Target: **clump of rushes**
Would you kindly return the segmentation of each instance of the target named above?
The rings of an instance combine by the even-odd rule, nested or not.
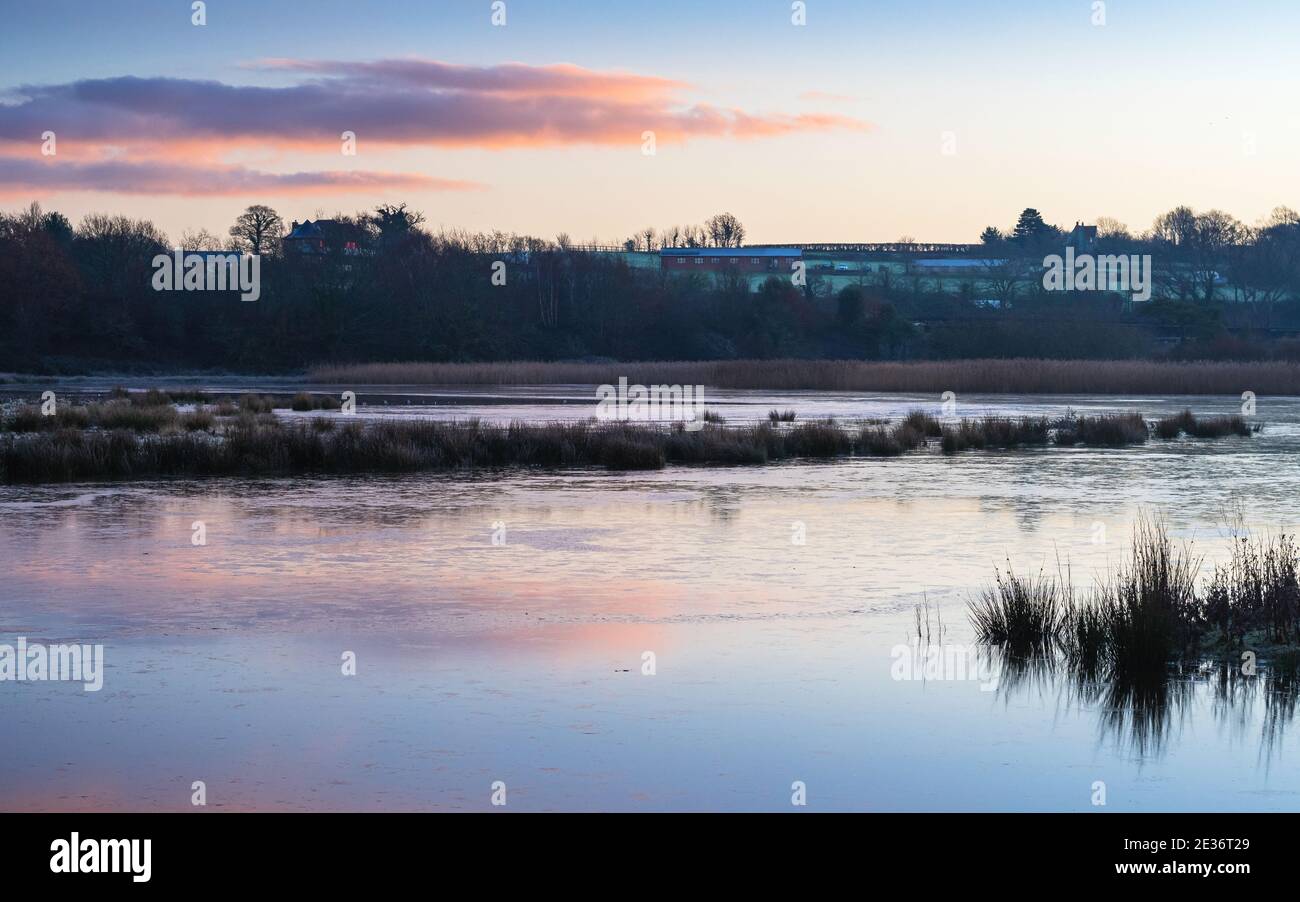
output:
[[[212,411],[205,408],[199,408],[179,415],[179,426],[183,429],[189,431],[211,431],[215,423],[215,417]]]
[[[1196,585],[1202,562],[1187,546],[1175,545],[1162,522],[1141,517],[1135,527],[1128,556],[1110,576],[1101,580],[1088,597],[1076,601],[1069,580],[1026,579],[998,574],[997,585],[969,603],[969,616],[980,640],[1016,653],[1050,648],[1085,677],[1103,676],[1131,682],[1162,677],[1170,664],[1193,661],[1210,651],[1237,651],[1245,645],[1277,654],[1296,651],[1300,641],[1300,553],[1291,535],[1235,539],[1228,562],[1216,568],[1202,590]]]
[[[773,457],[784,456],[785,447],[775,431],[766,425],[733,430],[712,427],[689,432],[683,428],[675,427],[666,438],[664,450],[666,460],[674,463],[725,464],[763,464]]]
[[[1159,419],[1155,425],[1155,432],[1161,439],[1172,440],[1183,434],[1202,439],[1227,437],[1231,435],[1248,436],[1260,430],[1261,426],[1248,424],[1242,415],[1225,415],[1202,417],[1197,417],[1189,410],[1185,410],[1180,413]]]
[[[1232,543],[1230,558],[1224,566],[1216,568],[1201,609],[1204,620],[1219,630],[1226,643],[1236,646],[1242,645],[1247,633],[1261,631],[1269,642],[1294,643],[1300,640],[1300,555],[1293,537],[1283,534],[1255,538],[1235,537]]]
[[[240,410],[249,413],[271,413],[275,407],[274,398],[253,393],[241,395],[237,402]]]
[[[906,450],[899,438],[897,430],[882,426],[864,428],[860,433],[858,442],[863,454],[870,456],[878,456],[885,457],[901,455]],[[909,431],[909,436],[914,434]]]
[[[289,409],[301,412],[317,410],[337,410],[341,408],[341,402],[331,395],[314,394],[306,392],[299,392],[290,398],[251,393],[243,395],[237,400],[241,410],[251,413],[270,413],[277,409]]]
[[[1085,445],[1089,446],[1120,447],[1145,443],[1149,437],[1149,429],[1143,416],[1138,413],[1086,415],[1064,418],[1056,423],[1054,440],[1057,445],[1064,446]]]
[[[291,400],[288,406],[295,411],[330,410],[336,410],[341,408],[341,402],[337,399],[330,395],[317,395],[305,392],[298,392]],[[276,407],[282,406],[277,403]]]
[[[947,455],[952,455],[959,452],[973,449],[977,450],[985,447],[985,439],[982,431],[975,424],[968,420],[963,420],[955,426],[944,427],[940,445],[942,452]]]
[[[1238,436],[1245,437],[1257,432],[1262,428],[1257,424],[1252,425],[1247,423],[1241,415],[1222,415],[1216,416],[1196,418],[1194,427],[1189,430],[1189,434],[1196,438],[1216,438],[1228,436]]]
[[[1082,675],[1090,678],[1099,675],[1104,665],[1109,642],[1106,617],[1097,605],[1089,603],[1077,603],[1071,598],[1063,609],[1059,634],[1060,646],[1066,660]]]
[[[1134,530],[1129,560],[1119,566],[1113,578],[1098,586],[1095,602],[1103,619],[1109,663],[1115,673],[1133,675],[1162,672],[1170,662],[1195,649],[1199,629],[1195,579],[1201,564],[1187,548],[1174,545],[1163,522],[1140,518]]]
[[[995,572],[995,586],[985,590],[969,606],[969,616],[980,642],[1000,646],[1017,655],[1045,652],[1056,648],[1064,623],[1061,589],[1056,580],[1041,571],[1033,577],[1018,577],[1008,564],[1007,573]]]
[[[926,438],[940,438],[943,433],[943,426],[938,419],[920,410],[912,410],[903,418],[902,424],[918,432]]]
[[[1195,418],[1189,409],[1180,413],[1159,418],[1154,425],[1154,432],[1160,438],[1166,440],[1172,440],[1177,438],[1186,430],[1188,426],[1195,422]]]
[[[802,423],[779,434],[787,453],[782,456],[805,457],[831,457],[848,455],[852,450],[852,437],[832,419],[815,421]]]
[[[768,418],[771,423],[790,422],[794,422],[796,418],[796,412],[792,409],[788,409],[784,411],[780,411],[773,409],[768,412]]]
[[[1028,446],[1047,445],[1050,425],[1045,417],[1025,417],[1015,418],[991,416],[983,418],[981,425],[986,437],[986,446],[1002,449]]]
[[[724,418],[715,412],[707,409],[703,414],[702,420],[707,423],[711,423],[720,424],[724,422]]]
[[[894,427],[882,425],[868,426],[860,431],[857,440],[857,445],[863,455],[887,457],[895,456],[926,446],[927,438],[923,425],[910,416]]]
[[[986,416],[979,419],[965,419],[956,425],[942,427],[941,450],[946,454],[954,454],[964,450],[992,448],[1001,449],[1047,445],[1051,425],[1045,417],[1026,417],[1014,418],[995,416]]]

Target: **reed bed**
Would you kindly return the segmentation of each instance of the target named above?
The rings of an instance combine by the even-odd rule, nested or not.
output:
[[[1117,360],[984,359],[910,362],[776,359],[723,361],[430,363],[410,362],[322,365],[308,372],[312,382],[346,385],[462,385],[615,384],[621,376],[640,384],[701,384],[716,388],[740,389],[990,393],[1029,394],[1108,394],[1153,393],[1180,395],[1240,395],[1243,391],[1279,395],[1300,395],[1300,364],[1291,362],[1184,362]]]
[[[56,415],[43,416],[37,408],[23,405],[0,420],[0,482],[37,482],[189,475],[391,472],[509,466],[535,467],[594,466],[620,470],[658,469],[668,464],[744,465],[799,458],[892,457],[927,448],[935,437],[946,454],[962,449],[1007,448],[1048,444],[1051,426],[1047,419],[985,417],[948,428],[923,412],[912,412],[894,425],[868,422],[856,426],[829,419],[793,423],[777,421],[732,428],[713,423],[688,431],[683,424],[598,423],[486,425],[476,420],[452,422],[423,420],[359,421],[335,417],[277,418],[275,399],[246,394],[237,405],[226,403],[181,412],[169,405],[145,406],[124,398],[79,407],[63,406]],[[300,409],[319,400],[303,398]]]

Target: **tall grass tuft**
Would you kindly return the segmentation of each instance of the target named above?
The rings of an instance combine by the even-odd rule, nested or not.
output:
[[[1018,577],[1008,564],[1007,573],[997,572],[994,587],[987,589],[970,604],[969,615],[980,642],[1001,646],[1017,656],[1050,651],[1056,647],[1063,625],[1063,609],[1061,587],[1056,580],[1041,571],[1034,577]]]
[[[1248,632],[1259,630],[1272,642],[1289,643],[1300,641],[1297,619],[1300,615],[1300,559],[1294,537],[1285,534],[1252,538],[1239,536],[1233,539],[1230,558],[1225,565],[1215,568],[1202,608],[1203,618],[1218,630],[1229,644],[1240,645]]]
[[[904,417],[902,424],[918,432],[926,438],[937,438],[943,435],[943,426],[939,420],[923,411],[919,410],[912,410]]]
[[[1026,417],[1014,418],[999,416],[986,416],[978,419],[964,419],[954,426],[942,426],[941,450],[947,455],[966,450],[991,448],[1002,449],[1047,445],[1049,436],[1049,421],[1044,417]]]
[[[1198,417],[1189,410],[1185,410],[1177,414],[1164,417],[1157,421],[1154,428],[1156,435],[1165,440],[1173,440],[1184,434],[1196,438],[1207,439],[1231,436],[1248,436],[1259,430],[1260,426],[1252,426],[1240,414]]]
[[[323,395],[304,392],[297,392],[286,406],[295,411],[336,410],[341,408],[341,402],[332,395]],[[273,401],[276,407],[285,406],[280,403]]]
[[[1196,594],[1196,579],[1201,563],[1187,548],[1175,546],[1163,522],[1141,517],[1134,528],[1129,559],[1120,565],[1113,577],[1098,586],[1096,602],[1104,622],[1110,663],[1115,672],[1134,674],[1165,669],[1169,663],[1195,647],[1199,606]]]
[[[1114,414],[1086,415],[1065,418],[1056,424],[1054,440],[1057,445],[1064,446],[1082,445],[1110,447],[1120,447],[1145,443],[1149,437],[1148,425],[1140,413]]]

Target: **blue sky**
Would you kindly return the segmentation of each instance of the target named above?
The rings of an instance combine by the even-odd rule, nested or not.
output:
[[[1061,223],[1112,215],[1139,229],[1174,204],[1221,208],[1251,223],[1277,204],[1300,205],[1292,152],[1300,135],[1300,67],[1292,46],[1300,27],[1300,3],[1107,0],[1104,25],[1095,25],[1092,0],[872,3],[807,0],[807,25],[793,26],[789,2],[662,2],[651,4],[506,0],[507,27],[491,26],[491,0],[285,3],[208,0],[206,27],[191,26],[189,0],[93,4],[63,0],[34,4],[2,0],[6,30],[0,37],[0,91],[10,92],[0,117],[0,205],[11,207],[34,199],[77,216],[96,209],[150,216],[172,234],[202,226],[219,233],[246,203],[269,202],[290,219],[407,199],[435,225],[617,239],[646,226],[685,225],[724,209],[738,214],[757,241],[888,240],[906,234],[929,240],[973,240],[985,224],[1007,225],[1028,204]],[[251,65],[266,58],[360,62],[414,58],[488,70],[513,62],[537,69],[568,63],[603,78],[616,72],[683,83],[655,103],[658,115],[681,114],[697,106],[788,127],[751,130],[723,126],[660,143],[653,158],[642,154],[634,115],[619,121],[627,142],[573,133],[541,141],[535,125],[522,126],[510,145],[429,135],[378,144],[359,132],[357,157],[339,161],[337,149],[305,139],[298,123],[202,153],[168,130],[151,146],[147,136],[100,136],[96,147],[76,142],[78,120],[51,103],[20,111],[59,119],[69,149],[52,160],[27,159],[41,144],[12,105],[24,103],[19,85],[60,86],[85,80],[158,77],[293,89],[315,75]],[[180,196],[181,161],[194,169],[240,166],[260,175],[216,178],[205,195]],[[171,168],[152,195],[140,176],[129,191],[114,190],[120,162],[154,166],[161,155]],[[365,171],[358,186],[340,191],[338,178],[287,191],[325,169]],[[528,95],[545,112],[551,99]]]

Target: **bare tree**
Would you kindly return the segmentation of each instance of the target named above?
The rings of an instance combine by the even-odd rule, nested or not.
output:
[[[1260,224],[1260,229],[1269,229],[1281,226],[1283,227],[1300,225],[1300,213],[1291,208],[1284,206],[1280,206],[1273,209],[1269,216],[1264,218]]]
[[[736,217],[729,213],[721,213],[710,218],[705,225],[705,230],[713,246],[723,248],[740,247],[743,242],[746,233],[744,227]]]
[[[284,222],[276,211],[264,205],[251,205],[236,220],[229,230],[229,234],[238,248],[259,255],[275,251],[277,242],[284,235]]]
[[[224,246],[221,240],[206,229],[201,228],[197,231],[189,230],[183,231],[180,238],[180,247],[185,250],[210,252],[224,250]]]
[[[1097,236],[1100,241],[1108,239],[1122,241],[1131,240],[1132,236],[1127,225],[1114,218],[1103,216],[1096,219]]]
[[[1151,237],[1156,240],[1164,242],[1175,247],[1187,245],[1194,239],[1196,228],[1196,214],[1190,207],[1180,206],[1157,217],[1152,226]]]

